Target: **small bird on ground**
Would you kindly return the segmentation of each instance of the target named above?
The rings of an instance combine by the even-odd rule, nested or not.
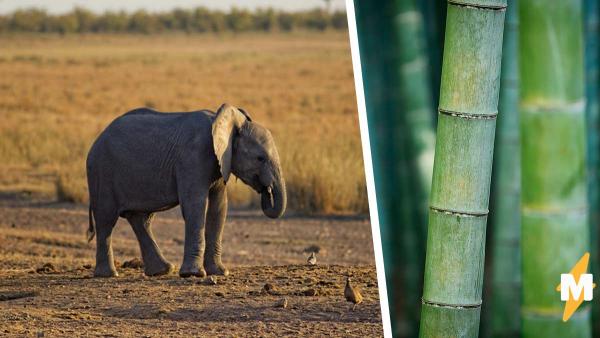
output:
[[[206,280],[205,281],[206,284],[209,285],[217,285],[217,281],[215,277],[213,276],[208,276]]]
[[[285,298],[283,298],[275,304],[275,307],[286,309],[288,305],[288,301],[287,298],[283,297]]]
[[[356,289],[350,285],[351,281],[350,277],[347,277],[344,295],[347,301],[354,303],[352,310],[354,310],[357,305],[363,302],[363,298],[358,289]]]
[[[311,252],[310,256],[308,257],[307,262],[310,265],[316,265],[317,263],[317,258],[315,252]]]

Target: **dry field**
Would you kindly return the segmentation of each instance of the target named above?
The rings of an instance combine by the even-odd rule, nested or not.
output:
[[[366,216],[367,202],[348,41],[344,33],[323,34],[211,36],[166,35],[152,36],[111,35],[55,36],[0,35],[0,336],[100,336],[109,337],[214,336],[382,336],[382,327],[370,224]],[[84,163],[87,151],[94,138],[113,118],[133,108],[147,106],[166,111],[184,111],[205,108],[216,109],[223,101],[245,108],[254,119],[272,130],[279,149],[288,186],[290,211],[282,219],[269,220],[256,207],[256,196],[240,184],[230,186],[230,211],[223,237],[223,261],[231,271],[231,276],[216,278],[216,286],[197,278],[182,279],[175,274],[154,278],[144,277],[140,268],[123,266],[140,255],[132,229],[121,219],[114,231],[113,242],[120,277],[109,279],[92,278],[95,245],[84,240],[88,219],[86,204],[87,194]],[[156,238],[166,258],[177,267],[182,259],[184,226],[178,208],[159,214],[154,223]],[[351,275],[366,300],[355,309],[343,297],[345,277]],[[319,265],[312,267],[305,264],[309,251],[318,251]],[[289,304],[284,308],[277,305],[285,298]],[[269,292],[264,291],[265,283],[274,288]]]
[[[322,213],[365,213],[367,203],[350,54],[347,33],[212,35],[76,35],[64,37],[49,35],[0,35],[0,191],[50,196],[56,195],[60,200],[85,201],[87,197],[84,162],[87,150],[98,133],[114,118],[133,108],[146,106],[165,111],[187,111],[205,108],[216,109],[223,101],[242,107],[255,119],[272,130],[279,148],[288,185],[290,209],[301,212]],[[256,203],[256,196],[243,186],[233,185],[230,198],[234,206],[246,206]]]
[[[198,278],[181,279],[176,273],[161,277],[144,277],[141,268],[123,268],[124,263],[140,256],[134,233],[126,221],[120,220],[115,229],[113,241],[120,276],[112,279],[92,278],[95,245],[85,241],[84,231],[88,209],[80,205],[17,200],[8,196],[0,199],[0,336],[30,337],[34,336],[57,337],[72,336],[137,337],[193,336],[239,337],[306,336],[382,336],[381,316],[369,221],[364,216],[298,216],[269,221],[258,211],[238,211],[230,214],[223,238],[224,251],[223,261],[231,270],[230,276],[216,278],[216,286]],[[158,214],[154,228],[158,244],[169,261],[178,267],[182,260],[184,227],[178,209]],[[360,289],[366,300],[354,309],[343,297],[345,277],[349,275],[353,276],[354,285]],[[318,266],[306,266],[307,251],[318,251]],[[289,303],[286,309],[276,306],[285,297]],[[263,292],[265,284],[272,284],[272,292]]]

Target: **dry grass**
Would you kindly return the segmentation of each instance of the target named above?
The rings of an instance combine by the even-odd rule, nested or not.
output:
[[[120,35],[68,36],[4,35],[0,39],[0,190],[57,195],[60,199],[84,202],[87,198],[84,162],[87,151],[96,136],[115,117],[133,108],[147,106],[166,111],[184,111],[205,108],[215,109],[223,102],[241,106],[256,120],[272,130],[279,148],[289,191],[290,208],[296,211],[326,213],[367,211],[367,201],[348,39],[345,33],[287,35],[283,34],[205,36],[183,35],[135,36]],[[231,185],[230,202],[236,207],[256,204],[257,196],[240,183]]]

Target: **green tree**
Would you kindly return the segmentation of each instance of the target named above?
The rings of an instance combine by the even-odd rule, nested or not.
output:
[[[253,14],[254,18],[254,23],[253,25],[255,30],[263,31],[267,32],[275,30],[277,27],[277,15],[273,9],[269,8],[270,9],[259,9]]]
[[[213,31],[213,22],[215,14],[212,13],[207,9],[203,7],[199,7],[194,10],[192,21],[192,25],[195,31],[202,32],[208,32]]]
[[[153,15],[148,14],[145,10],[138,10],[132,14],[129,21],[128,30],[132,32],[144,33],[146,34],[158,32],[160,29],[160,25],[157,17]]]
[[[330,23],[330,18],[327,13],[320,9],[314,9],[303,13],[302,18],[302,24],[305,28],[315,30],[324,31],[329,27]]]
[[[248,31],[253,28],[253,19],[251,14],[248,10],[242,9],[238,9],[234,7],[225,17],[226,23],[228,29],[234,32],[239,32]]]
[[[284,12],[280,12],[278,15],[278,25],[281,30],[284,31],[288,32],[293,30],[296,26],[296,16],[291,13]]]
[[[76,8],[72,11],[63,15],[48,15],[43,11],[35,9],[21,10],[5,16],[0,15],[0,21],[3,25],[1,31],[28,32],[56,32],[63,33],[120,32],[143,33],[147,34],[168,31],[203,32],[214,32],[231,31],[235,32],[254,31],[270,32],[278,30],[285,31],[291,31],[298,28],[323,31],[330,27],[341,30],[347,29],[345,12],[337,11],[331,15],[322,9],[317,9],[298,12],[277,12],[272,9],[258,9],[252,12],[244,9],[233,8],[227,13],[220,11],[212,11],[200,6],[192,10],[180,9],[159,13],[150,13],[140,10],[130,14],[123,12],[113,12],[109,11],[99,15],[83,8]]]
[[[54,18],[52,26],[52,31],[57,32],[61,34],[74,33],[78,32],[79,27],[79,23],[77,17],[73,13],[69,13],[55,17]]]
[[[91,32],[96,25],[96,21],[97,19],[95,14],[88,10],[84,9],[80,7],[76,7],[71,14],[76,18],[77,22],[77,32],[82,33]]]
[[[180,9],[176,9],[171,11],[176,23],[174,29],[182,30],[188,32],[192,32],[194,25],[194,16],[192,12],[188,10]]]
[[[25,10],[18,10],[14,12],[11,18],[9,25],[10,29],[14,31],[31,32],[39,32],[43,31],[44,23],[46,20],[47,15],[45,11],[36,9],[27,9]]]
[[[95,31],[102,32],[123,32],[127,31],[129,20],[128,15],[124,12],[114,12],[108,11],[102,15],[96,20]]]
[[[331,17],[331,24],[333,28],[339,30],[343,30],[347,29],[347,17],[345,12],[341,11],[335,11]]]

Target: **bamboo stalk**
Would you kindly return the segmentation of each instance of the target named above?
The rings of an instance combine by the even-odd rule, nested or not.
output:
[[[363,77],[363,81],[367,110],[369,131],[376,186],[379,218],[384,252],[395,245],[388,233],[392,210],[391,191],[393,177],[388,170],[392,167],[392,144],[389,140],[393,131],[393,127],[389,120],[389,114],[386,114],[385,79],[384,66],[378,52],[385,46],[381,35],[382,27],[382,21],[378,13],[378,5],[368,1],[357,1],[355,5]],[[392,264],[386,264],[386,277],[389,269]]]
[[[521,173],[522,177],[522,283],[523,287],[522,312],[522,337],[591,337],[590,308],[585,304],[565,323],[562,319],[564,305],[555,289],[561,274],[567,272],[589,248],[586,186],[584,93],[582,23],[581,0],[562,1],[520,0],[519,5],[520,28],[519,45],[528,47],[519,49],[520,75]]]
[[[423,20],[421,13],[417,10],[415,0],[396,0],[397,8],[392,19],[396,41],[395,46],[397,77],[396,81],[397,89],[393,91],[392,95],[397,97],[399,125],[403,127],[402,133],[395,136],[407,138],[408,148],[403,150],[414,164],[410,171],[418,176],[409,181],[415,189],[412,194],[412,201],[416,201],[416,209],[419,218],[425,218],[427,207],[427,199],[431,186],[431,180],[433,169],[433,160],[435,137],[431,115],[432,107],[431,91],[428,81],[428,61],[423,48],[425,44],[423,28]]]
[[[600,125],[598,99],[599,91],[598,63],[599,41],[600,37],[598,33],[599,25],[599,12],[600,8],[598,0],[585,0],[584,4],[585,34],[585,56],[586,104],[586,119],[587,153],[588,193],[588,201],[590,206],[597,206],[589,208],[589,219],[591,246],[591,256],[590,260],[592,273],[596,274],[600,271],[598,249],[598,228],[600,224],[599,173],[600,169],[599,156],[600,149],[599,142],[599,133]],[[600,298],[596,297],[592,304],[592,310],[593,336],[600,336]]]
[[[401,336],[413,336],[417,335],[419,308],[418,296],[421,292],[425,245],[425,221],[433,155],[434,140],[431,116],[430,93],[427,81],[426,59],[423,55],[423,43],[419,39],[422,29],[422,19],[416,9],[415,0],[397,0],[378,4],[371,1],[356,1],[357,24],[364,75],[368,118],[371,135],[376,185],[386,273],[387,284],[396,286],[388,290],[393,332]]]
[[[397,194],[393,189],[398,186],[405,187],[398,182],[403,178],[403,167],[397,167],[396,149],[399,145],[391,140],[397,129],[397,122],[392,119],[395,115],[389,110],[395,106],[391,104],[388,86],[390,77],[389,70],[391,53],[389,49],[390,41],[391,23],[382,16],[389,13],[389,7],[383,10],[377,2],[357,0],[355,6],[364,88],[375,180],[376,192],[386,279],[387,284],[396,286],[388,288],[388,297],[393,331],[397,332],[407,326],[401,307],[403,285],[398,285],[398,281],[402,281],[403,275],[399,248],[403,245],[398,235],[404,228],[404,224],[410,224],[407,213],[397,207],[398,203]]]
[[[478,336],[484,264],[485,237],[495,129],[498,101],[503,29],[506,1],[502,0],[459,1],[449,1],[448,4],[440,96],[440,105],[431,196],[420,337],[474,337]]]
[[[490,328],[492,337],[518,337],[520,330],[520,288],[521,276],[520,253],[520,167],[519,121],[518,108],[519,93],[518,54],[518,13],[517,0],[508,0],[508,8],[506,14],[502,59],[502,63],[498,125],[498,131],[495,144],[494,169],[493,179],[491,221],[493,225],[492,248],[492,272],[491,285],[492,289],[491,312],[491,323]]]
[[[393,332],[398,335],[412,337],[417,335],[419,319],[419,296],[422,292],[423,269],[425,258],[426,228],[428,199],[431,183],[435,138],[433,127],[431,96],[428,73],[428,63],[424,48],[424,30],[422,17],[416,6],[416,0],[394,0],[394,8],[390,8],[393,40],[388,47],[392,54],[392,75],[389,94],[396,108],[395,116],[399,129],[395,132],[393,141],[396,146],[396,165],[400,167],[395,171],[400,177],[399,185],[394,188],[400,198],[396,207],[402,211],[399,221],[393,224],[394,229],[399,229],[402,223],[402,231],[397,231],[397,236],[401,238],[401,246],[395,249],[399,254],[402,272],[401,281],[395,281],[394,285],[404,285],[401,302],[408,325]]]
[[[446,2],[438,0],[419,0],[418,5],[425,22],[424,26],[427,38],[426,45],[427,57],[429,65],[429,76],[430,88],[435,88],[436,90],[432,90],[432,103],[435,108],[439,105],[439,93],[438,89],[440,85],[443,47],[444,41],[444,31],[446,15]],[[435,124],[436,115],[432,115]],[[431,113],[438,113],[434,111]]]

